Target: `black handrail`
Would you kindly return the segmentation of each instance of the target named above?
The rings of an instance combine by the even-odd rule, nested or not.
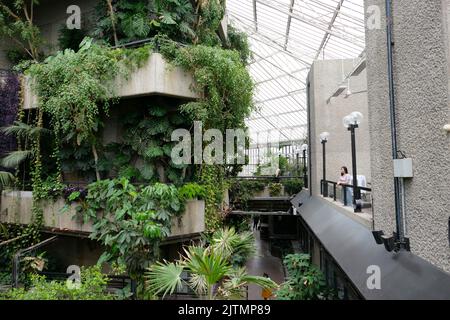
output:
[[[337,182],[333,181],[325,180],[321,180],[321,195],[324,195],[324,187],[328,188],[329,185],[333,185],[333,200],[337,202],[337,196],[336,198],[337,191],[337,187],[338,185],[342,187],[343,189],[343,202],[346,207],[348,205],[347,192],[346,193],[347,188],[349,188],[353,189],[354,187],[353,185],[345,184],[338,184]],[[371,194],[372,190],[371,188],[358,186],[358,190],[363,191],[370,192]]]

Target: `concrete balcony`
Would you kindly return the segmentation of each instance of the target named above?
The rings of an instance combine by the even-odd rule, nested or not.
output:
[[[165,60],[161,54],[157,53],[152,53],[146,63],[140,68],[131,73],[128,77],[118,76],[114,81],[114,92],[117,97],[124,98],[142,97],[146,96],[159,95],[192,100],[199,99],[202,95],[194,90],[195,84],[192,74],[185,72],[182,68],[173,66]],[[33,93],[32,86],[32,79],[26,77],[23,82],[23,104],[24,109],[29,109],[36,108],[38,104],[38,97]]]
[[[92,223],[83,223],[82,218],[77,216],[76,211],[76,205],[72,205],[68,211],[63,213],[59,210],[65,206],[65,202],[62,198],[55,201],[49,201],[43,204],[44,218],[44,228],[53,232],[62,232],[70,234],[89,234],[92,230]],[[33,203],[31,191],[13,191],[11,192],[3,191],[1,196],[0,215],[0,222],[18,224],[30,224],[32,216],[31,211]],[[186,208],[184,214],[179,218],[174,218],[172,222],[171,234],[169,238],[180,237],[185,237],[203,232],[205,229],[205,204],[203,200],[189,200],[186,204]]]

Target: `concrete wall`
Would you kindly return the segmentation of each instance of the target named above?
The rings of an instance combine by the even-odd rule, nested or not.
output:
[[[132,72],[127,77],[120,75],[115,79],[113,86],[115,96],[123,98],[133,98],[145,96],[160,95],[186,99],[197,99],[201,97],[201,93],[194,91],[195,83],[192,74],[185,72],[181,67],[176,67],[165,61],[162,55],[158,53],[152,53],[146,63],[140,68]],[[36,108],[39,102],[33,91],[33,80],[27,77],[23,81],[24,86],[23,95],[23,108],[26,109]]]
[[[54,202],[50,201],[43,204],[44,218],[44,227],[59,231],[84,232],[92,232],[92,223],[83,223],[82,219],[76,216],[76,206],[72,205],[69,211],[61,213],[61,209],[65,206],[65,202],[62,198]],[[33,202],[32,197],[32,192],[24,191],[15,191],[11,192],[3,191],[1,196],[0,217],[0,222],[9,223],[30,224],[32,216],[31,211]],[[171,237],[186,235],[197,233],[204,232],[205,228],[205,204],[203,200],[189,200],[186,204],[186,209],[183,215],[178,219],[173,219],[172,224]]]
[[[347,74],[353,70],[356,60],[326,60],[314,62],[311,69],[308,80],[310,84],[309,92],[310,100],[309,112],[310,124],[310,134],[311,188],[314,195],[320,194],[320,181],[322,177],[322,147],[319,136],[321,132],[327,131],[331,134],[326,147],[326,172],[327,180],[338,181],[341,166],[347,166],[350,174],[352,165],[350,132],[343,126],[342,118],[354,111],[358,111],[364,114],[364,119],[356,133],[356,142],[358,175],[365,175],[368,182],[371,182],[370,153],[367,96],[366,72],[364,70],[360,75],[350,78],[350,89],[353,94],[346,98],[344,92],[338,97],[327,102]]]
[[[413,158],[414,170],[414,178],[405,181],[405,198],[406,234],[410,239],[412,252],[427,260],[450,273],[450,254],[448,234],[448,221],[450,213],[450,135],[443,130],[444,125],[450,123],[449,90],[449,53],[448,14],[449,4],[447,0],[422,1],[418,0],[398,0],[393,2],[394,78],[395,84],[399,149],[408,157]],[[395,229],[393,174],[391,151],[391,139],[389,121],[389,110],[385,20],[385,0],[365,0],[365,6],[376,5],[381,9],[382,26],[379,30],[366,30],[368,73],[368,90],[371,143],[371,162],[373,181],[373,191],[375,228],[389,234]]]

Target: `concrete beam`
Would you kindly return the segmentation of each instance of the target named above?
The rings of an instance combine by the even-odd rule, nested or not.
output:
[[[128,98],[158,95],[168,96],[186,99],[199,99],[202,95],[194,90],[195,86],[195,82],[192,75],[179,67],[175,67],[166,61],[160,53],[152,53],[146,63],[140,68],[131,73],[128,77],[122,76],[118,76],[114,82],[114,93],[117,97],[124,98]],[[32,79],[26,77],[23,82],[24,91],[23,108],[28,109],[36,108],[38,104],[38,99],[31,88],[32,86]]]
[[[76,209],[76,205],[72,205],[68,212],[62,213],[60,211],[65,205],[64,199],[60,198],[54,202],[50,200],[43,204],[44,220],[44,228],[56,232],[88,234],[92,232],[92,223],[85,223],[77,217]],[[11,192],[3,191],[1,196],[0,217],[0,222],[4,223],[19,224],[30,224],[32,220],[32,210],[33,200],[31,191],[13,191]],[[205,232],[205,202],[202,200],[188,200],[185,206],[185,211],[181,217],[180,222],[177,217],[172,220],[172,225],[170,237],[176,237]]]

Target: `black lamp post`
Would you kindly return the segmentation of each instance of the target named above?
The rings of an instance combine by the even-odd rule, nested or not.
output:
[[[356,152],[356,146],[355,129],[358,128],[364,116],[359,112],[354,112],[344,118],[343,121],[344,125],[351,133],[351,143],[352,163],[353,185],[353,202],[354,212],[361,212],[360,199],[361,201],[361,193],[358,187],[357,171]]]
[[[322,193],[323,197],[328,197],[328,185],[326,181],[326,144],[328,141],[328,139],[330,134],[328,132],[324,132],[320,134],[320,140],[322,145],[323,163],[323,170],[322,189]]]
[[[306,154],[308,147],[308,145],[307,144],[303,144],[301,148],[302,149],[303,167],[303,177],[304,187],[307,188],[308,188],[308,182],[307,169],[306,158]]]

